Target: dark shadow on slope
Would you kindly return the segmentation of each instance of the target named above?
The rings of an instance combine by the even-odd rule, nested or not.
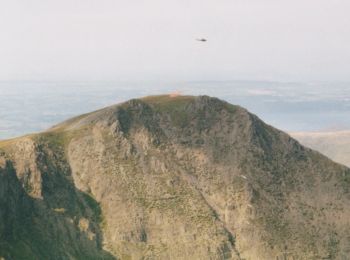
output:
[[[18,179],[12,163],[8,160],[5,168],[0,170],[0,256],[7,260],[16,259],[79,259],[116,259],[114,256],[102,249],[102,232],[100,228],[100,223],[102,219],[101,210],[98,203],[90,196],[76,189],[71,179],[70,170],[67,163],[60,158],[60,153],[55,153],[45,144],[38,148],[40,152],[37,163],[42,175],[42,189],[43,199],[38,199],[28,196],[22,184]]]

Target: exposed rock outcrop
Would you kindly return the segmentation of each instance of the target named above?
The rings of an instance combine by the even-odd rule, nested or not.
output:
[[[286,134],[266,124],[244,109],[211,97],[169,96],[155,96],[130,101],[71,119],[42,133],[0,143],[0,257],[7,259],[250,259],[346,259],[350,254],[350,170],[303,146]]]

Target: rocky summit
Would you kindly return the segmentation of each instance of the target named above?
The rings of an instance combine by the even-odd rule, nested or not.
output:
[[[206,96],[200,97],[165,95],[132,100],[71,119],[43,132],[0,142],[0,259],[225,259],[295,260],[300,259],[350,259],[350,170],[318,153],[301,145],[288,135],[266,124],[243,108]]]

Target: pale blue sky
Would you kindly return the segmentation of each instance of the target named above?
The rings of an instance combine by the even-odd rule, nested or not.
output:
[[[59,0],[5,0],[0,2],[0,80],[141,80],[224,80],[231,79],[299,81],[317,80],[322,81],[350,81],[350,0],[178,0],[174,1],[154,0]],[[205,43],[195,41],[199,37],[206,37],[209,41]]]

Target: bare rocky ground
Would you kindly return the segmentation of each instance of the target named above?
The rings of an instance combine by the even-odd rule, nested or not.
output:
[[[45,132],[0,142],[0,258],[11,259],[267,259],[342,259],[350,259],[350,170],[318,153],[301,145],[288,135],[266,124],[243,108],[206,96],[155,96],[130,101],[71,119]]]

